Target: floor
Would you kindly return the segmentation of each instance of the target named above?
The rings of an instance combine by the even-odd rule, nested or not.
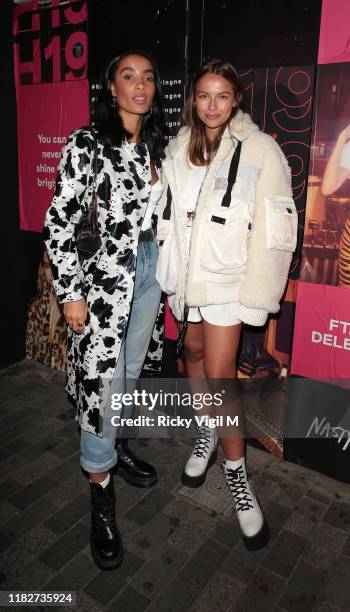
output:
[[[179,476],[190,449],[191,440],[158,439],[133,443],[139,454],[156,464],[160,481],[150,490],[133,488],[115,475],[118,524],[123,535],[126,553],[123,565],[115,571],[101,572],[92,561],[89,550],[89,486],[79,470],[79,441],[72,408],[64,396],[62,374],[33,362],[24,361],[0,372],[0,590],[76,590],[76,607],[59,608],[87,611],[114,610],[129,612],[141,610],[170,611],[244,611],[333,612],[350,610],[350,487],[312,471],[280,460],[256,448],[248,447],[249,471],[272,531],[272,538],[267,548],[251,553],[243,547],[236,520],[231,514],[228,494],[219,465],[213,467],[203,488],[194,493],[179,484]]]

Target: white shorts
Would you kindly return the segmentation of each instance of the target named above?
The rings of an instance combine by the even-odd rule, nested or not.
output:
[[[194,307],[190,307],[189,312],[188,321],[192,323],[204,321],[211,324],[221,326],[230,326],[239,324],[242,322],[237,318],[238,302],[223,304]]]
[[[188,321],[192,323],[200,322],[203,320],[211,324],[221,326],[230,326],[239,324],[242,322],[237,318],[238,302],[233,302],[231,303],[193,307],[189,307],[189,312]],[[170,295],[167,299],[171,311],[173,311],[173,301],[174,295]]]

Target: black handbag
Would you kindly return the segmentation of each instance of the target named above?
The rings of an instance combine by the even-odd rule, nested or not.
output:
[[[96,134],[94,137],[94,149],[93,154],[94,158],[93,163],[93,178],[92,193],[90,202],[83,213],[75,229],[75,239],[79,260],[82,261],[90,259],[98,250],[101,246],[102,242],[98,226],[98,214],[97,191],[96,185],[97,179],[98,145]]]

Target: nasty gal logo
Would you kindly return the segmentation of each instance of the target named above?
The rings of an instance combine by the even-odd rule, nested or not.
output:
[[[306,438],[317,436],[324,438],[336,438],[339,445],[342,445],[342,450],[345,451],[348,447],[350,443],[350,432],[344,428],[340,426],[332,426],[330,422],[329,423],[324,415],[320,421],[318,417],[314,418],[306,435]]]

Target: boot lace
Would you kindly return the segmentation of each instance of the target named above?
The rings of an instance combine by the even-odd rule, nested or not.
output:
[[[98,523],[108,526],[108,525],[113,526],[115,525],[115,505],[113,500],[110,496],[108,491],[104,490],[105,491],[100,492],[99,496],[96,501],[95,510],[96,512],[95,517]]]
[[[244,511],[248,510],[253,508],[252,500],[247,487],[247,482],[242,468],[241,466],[235,469],[228,468],[226,471],[226,475],[229,486],[232,493],[237,510]]]
[[[211,430],[205,427],[201,427],[198,431],[193,452],[192,454],[200,458],[205,458],[208,452],[211,438]]]
[[[115,525],[115,510],[113,505],[109,505],[104,507],[98,511],[98,520],[100,524],[108,525],[113,526]]]

